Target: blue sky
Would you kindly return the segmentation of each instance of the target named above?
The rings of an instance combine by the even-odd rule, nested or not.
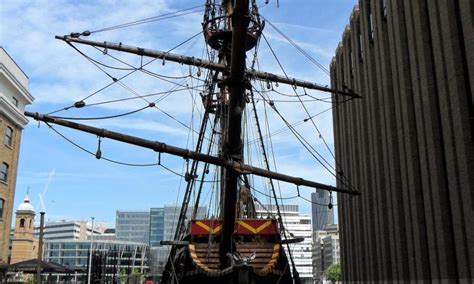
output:
[[[108,84],[110,79],[71,48],[53,36],[102,28],[195,6],[197,1],[19,1],[5,0],[0,7],[0,43],[29,76],[29,90],[36,100],[26,110],[46,113],[69,105]],[[21,202],[29,187],[33,206],[40,208],[39,195],[42,191],[48,220],[73,219],[88,219],[91,215],[113,227],[116,210],[146,210],[150,208],[180,202],[185,185],[180,178],[158,167],[127,167],[96,159],[66,142],[45,125],[30,121],[23,133],[15,201],[15,208]],[[260,13],[297,43],[327,68],[344,29],[356,0],[280,1],[279,9],[273,0],[266,5],[260,0]],[[161,50],[167,50],[199,32],[202,14],[197,13],[155,23],[94,34],[89,38],[93,40],[118,42]],[[158,110],[148,109],[116,120],[86,122],[89,124],[168,143],[189,149],[197,137]],[[315,160],[311,158],[288,131],[272,137],[278,172],[296,175],[329,184],[335,184],[334,180]],[[287,43],[277,32],[267,25],[264,33],[280,59],[288,75],[325,85],[329,84],[329,78]],[[178,92],[161,101],[158,106],[178,120],[196,129],[199,119],[199,111],[192,116],[192,93]],[[132,163],[152,163],[157,161],[156,153],[104,139],[101,144],[104,157]],[[143,107],[143,101],[132,101],[57,113],[64,116],[97,116],[123,113]],[[164,91],[170,88],[169,84],[142,74],[133,74],[123,82],[141,94]],[[169,62],[150,63],[150,69],[161,74],[184,75],[197,70]],[[85,148],[95,152],[97,145],[97,137],[58,127],[59,131]],[[333,164],[332,157],[308,122],[296,128]],[[300,121],[307,116],[297,103],[277,103],[278,108],[290,123]],[[283,74],[263,41],[258,54],[261,70]],[[204,45],[202,35],[172,52],[202,57]],[[317,117],[314,121],[332,148],[332,115],[328,112]],[[90,99],[87,103],[131,96],[118,86],[114,86]],[[183,159],[162,155],[162,163],[180,173],[183,169]],[[102,62],[118,65],[96,50],[80,47],[84,52]],[[280,129],[283,125],[276,115],[268,110],[270,133]],[[323,103],[306,103],[311,115],[329,107]],[[295,185],[281,184],[282,196],[293,196],[296,192]],[[310,204],[300,199],[284,201],[300,204],[302,212],[310,213]],[[139,64],[137,57],[113,53],[131,64]],[[309,197],[312,189],[302,188],[300,194]],[[288,87],[280,86],[279,92],[292,93]],[[124,72],[109,70],[110,74],[119,77]],[[327,94],[311,92],[315,97],[326,98]],[[263,102],[258,102],[259,113],[264,114]],[[210,190],[206,197],[208,203],[211,197]],[[265,203],[267,199],[261,195],[260,200]]]

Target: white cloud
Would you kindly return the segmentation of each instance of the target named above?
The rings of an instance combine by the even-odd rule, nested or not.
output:
[[[327,50],[320,46],[316,44],[308,42],[296,40],[293,40],[296,44],[304,50],[304,51],[313,53],[328,58],[332,58],[334,55],[331,51]],[[268,30],[265,34],[266,37],[273,40],[290,45],[290,43],[284,38],[280,35],[273,32],[268,32]],[[295,53],[299,52],[295,47],[294,49]]]
[[[54,35],[60,35],[111,26],[121,23],[169,12],[182,2],[176,1],[104,1],[94,2],[48,1],[26,2],[7,0],[0,5],[0,42],[30,77],[30,91],[36,98],[35,104],[28,107],[29,110],[46,112],[70,105],[106,85],[112,80],[63,42],[54,39]],[[58,200],[67,201],[70,197],[85,194],[97,195],[97,201],[85,200],[86,211],[105,211],[114,209],[101,207],[105,198],[112,198],[117,207],[125,208],[151,202],[150,196],[156,196],[157,202],[168,202],[178,186],[177,178],[161,169],[136,170],[122,167],[115,167],[84,154],[56,137],[49,131],[29,136],[39,140],[47,135],[54,136],[52,149],[48,154],[58,154],[62,157],[51,157],[50,164],[69,167],[57,172],[55,180],[68,194],[54,196]],[[162,22],[91,35],[90,40],[121,42],[159,50],[167,50],[200,31],[201,14],[199,13]],[[124,132],[192,149],[187,129],[154,108],[142,112],[115,120],[93,121],[86,124]],[[279,172],[334,185],[334,178],[321,167],[316,160],[310,157],[290,131],[286,130],[272,137]],[[328,85],[328,77],[320,72],[268,26],[265,33],[281,59],[289,76]],[[194,95],[197,101],[194,106],[190,92],[183,91],[171,94],[156,105],[186,125],[190,124],[193,107],[200,110],[194,114],[194,129],[198,128],[202,105],[196,91]],[[325,45],[315,38],[300,36],[308,34],[329,34],[327,30],[289,23],[275,22],[303,48],[327,65],[332,53]],[[138,109],[147,104],[142,100],[138,99],[62,112],[57,115],[91,117],[117,114]],[[18,185],[41,188],[46,183],[48,172],[37,165],[41,155],[22,156],[25,161],[18,178]],[[137,72],[122,82],[141,95],[170,90],[174,85]],[[148,152],[119,146],[108,141],[104,143],[104,156],[131,161],[148,161],[156,159]],[[282,115],[291,123],[299,122],[308,117],[299,103],[285,103],[276,101],[289,98],[272,93],[271,98]],[[157,61],[146,67],[154,72],[174,76],[186,76],[190,73],[189,67],[170,62]],[[295,127],[330,162],[331,157],[309,121]],[[85,102],[88,104],[134,96],[116,84]],[[283,74],[269,50],[262,41],[260,52],[260,68],[265,71]],[[203,38],[200,34],[195,40],[172,52],[202,57],[205,51]],[[315,118],[315,122],[329,145],[333,145],[331,116],[329,112]],[[276,113],[267,106],[270,134],[286,127]],[[93,49],[81,46],[85,53],[106,64],[123,67],[123,65]],[[89,149],[95,149],[97,142],[94,136],[77,135],[67,132],[75,141]],[[307,102],[308,112],[312,116],[332,105]],[[109,53],[135,65],[139,64],[140,57],[109,51]],[[70,217],[67,210],[56,204],[51,209],[55,218]],[[165,164],[181,172],[182,159],[170,158]],[[283,195],[295,195],[295,186],[281,183]],[[130,200],[121,200],[121,193],[128,194],[132,193],[137,202],[129,206]],[[280,84],[277,90],[287,94],[295,95],[291,87]],[[265,118],[264,105],[261,100],[257,105],[261,121]],[[156,194],[154,190],[166,187],[171,194],[167,196]],[[128,71],[106,70],[117,79]],[[296,199],[284,203],[296,203],[307,209],[308,202]],[[255,142],[249,150],[253,153],[258,153],[259,144]],[[328,97],[320,92],[306,90],[312,95],[319,97]],[[254,157],[252,163],[261,167],[263,162]],[[248,120],[248,128],[255,128],[253,118]],[[302,189],[302,194],[307,196],[312,190]],[[251,130],[250,137],[255,140],[255,130]],[[249,118],[254,116],[247,105]],[[304,91],[299,87],[297,91],[300,95]],[[152,102],[159,96],[147,99]],[[202,84],[194,80],[193,85]],[[33,133],[37,129],[27,129]],[[265,134],[267,128],[262,124]]]
[[[181,137],[181,138],[186,136],[187,132],[181,128],[175,128],[150,119],[147,120],[143,119],[123,119],[118,120],[96,121],[88,124],[96,127],[125,129],[140,130],[170,135]]]

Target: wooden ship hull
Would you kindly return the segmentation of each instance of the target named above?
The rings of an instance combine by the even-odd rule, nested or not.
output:
[[[100,138],[107,138],[150,149],[160,154],[164,153],[184,158],[186,162],[192,160],[191,166],[184,176],[187,183],[174,240],[161,242],[172,247],[163,274],[162,283],[300,283],[299,276],[288,244],[302,241],[302,238],[287,239],[287,235],[278,205],[279,199],[273,185],[274,180],[325,190],[356,195],[360,193],[352,189],[336,187],[279,173],[271,170],[258,120],[251,86],[252,80],[279,83],[351,97],[359,97],[350,91],[333,89],[305,81],[261,71],[255,69],[256,48],[265,24],[260,18],[256,0],[206,0],[203,24],[203,36],[213,55],[208,60],[115,43],[87,40],[80,38],[92,35],[89,31],[56,37],[70,45],[81,44],[104,49],[104,54],[111,50],[164,60],[184,64],[198,68],[207,69],[206,90],[201,95],[205,112],[194,151],[166,144],[70,121],[75,119],[28,112],[24,115],[49,124],[56,124],[93,134]],[[264,162],[264,169],[244,163],[242,116],[245,106],[252,101]],[[204,177],[208,172],[208,164],[218,167],[219,211],[216,218],[197,219],[196,215]],[[257,218],[248,175],[253,175],[268,179],[277,213],[275,217],[265,219]],[[202,149],[207,125],[210,115],[214,115],[214,125],[220,125],[219,131],[212,129],[212,135],[218,134],[216,156]],[[204,163],[201,185],[197,191],[192,220],[186,224],[186,219],[197,176],[198,162]],[[254,60],[250,67],[246,66],[246,52],[255,48]],[[87,104],[83,101],[77,101],[70,107],[81,108]],[[97,160],[101,158],[100,141],[96,155]],[[154,107],[156,103],[150,103],[148,107]],[[121,80],[114,78],[114,82]]]
[[[236,219],[234,229],[234,237],[235,243],[234,254],[227,254],[232,264],[230,267],[222,268],[220,263],[219,242],[222,225],[222,219],[204,219],[202,220],[192,220],[189,225],[189,232],[181,244],[181,248],[177,250],[175,259],[173,260],[174,272],[179,283],[293,283],[288,260],[283,248],[277,221],[273,219]],[[172,275],[164,275],[164,283],[172,283]],[[173,268],[167,270],[168,273],[173,273]]]

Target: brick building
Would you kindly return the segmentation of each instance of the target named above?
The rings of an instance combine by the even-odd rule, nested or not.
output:
[[[28,93],[28,78],[2,47],[0,47],[0,133],[1,137],[0,142],[0,263],[8,263],[8,252],[15,191],[16,179],[21,135],[22,129],[28,122],[23,113],[25,106],[32,103],[34,98]]]
[[[13,240],[12,238],[12,243],[11,258],[10,263],[12,264],[23,261],[32,259],[37,257],[38,253],[38,238],[34,237],[34,223],[35,211],[33,207],[30,203],[28,196],[26,196],[22,204],[20,204],[16,211],[16,219]]]

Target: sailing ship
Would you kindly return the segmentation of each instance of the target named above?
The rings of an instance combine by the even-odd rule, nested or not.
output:
[[[286,231],[279,207],[279,199],[272,181],[281,181],[323,190],[356,195],[357,191],[350,187],[340,188],[272,171],[264,143],[260,143],[265,167],[260,168],[247,164],[244,160],[244,147],[242,129],[242,117],[247,104],[252,104],[257,118],[252,82],[256,80],[266,83],[283,84],[331,93],[334,96],[359,97],[349,90],[337,90],[314,83],[257,70],[246,63],[247,53],[257,48],[266,23],[259,13],[256,0],[206,0],[201,31],[205,41],[212,51],[208,60],[117,43],[95,41],[84,39],[92,34],[88,31],[55,37],[72,46],[76,43],[102,49],[106,53],[111,50],[167,61],[197,67],[200,77],[202,70],[206,70],[204,84],[206,89],[201,95],[204,112],[197,141],[193,151],[169,145],[159,141],[152,141],[75,122],[73,118],[66,118],[48,114],[25,112],[25,115],[48,124],[55,124],[75,129],[95,135],[154,150],[159,153],[171,154],[192,162],[184,177],[187,184],[176,229],[174,240],[162,241],[162,245],[172,246],[163,274],[162,283],[299,283],[299,275],[293,259],[289,244],[302,241],[301,238],[289,236]],[[203,182],[211,164],[219,170],[219,215],[197,219],[196,211],[199,205]],[[258,218],[255,208],[256,199],[249,178],[252,174],[269,180],[273,201],[277,209],[277,215],[266,218]],[[210,121],[214,121],[211,133],[217,142],[217,154],[210,153],[211,146],[204,150],[206,140],[205,133]],[[77,101],[71,107],[80,109],[86,105],[86,101]],[[194,208],[190,208],[191,194],[195,195]],[[257,121],[258,137],[263,140],[262,133]],[[189,210],[193,211],[191,220],[185,220]],[[100,145],[95,157],[101,158]],[[154,107],[156,103],[150,103],[148,107]],[[114,82],[121,81],[114,78]]]

